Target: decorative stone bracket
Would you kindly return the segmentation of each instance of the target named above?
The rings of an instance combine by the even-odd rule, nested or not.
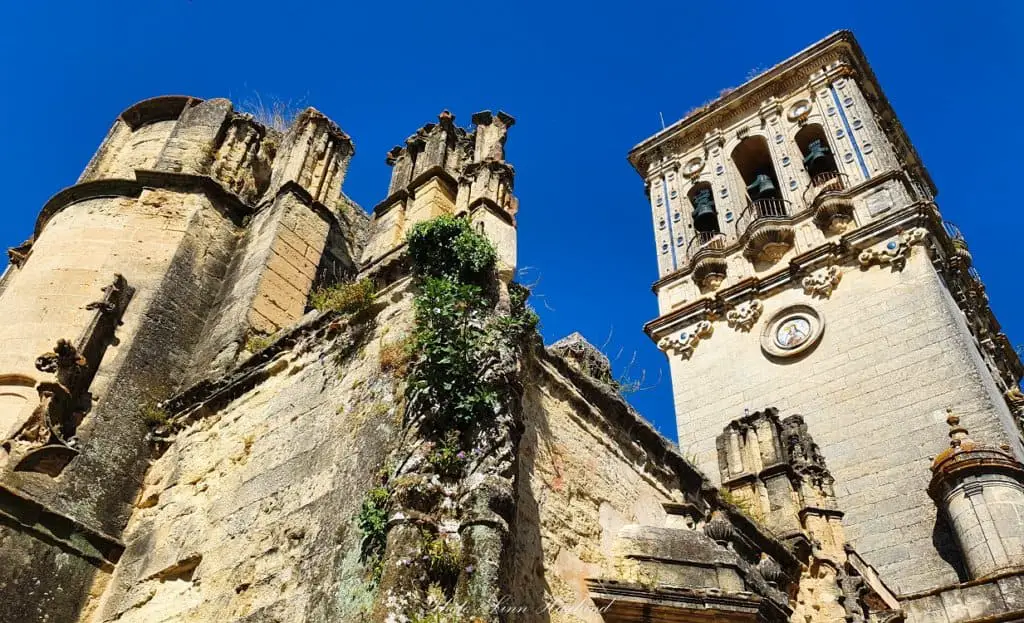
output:
[[[873,264],[890,265],[896,270],[902,270],[906,263],[906,259],[910,254],[912,245],[924,242],[929,236],[928,230],[921,227],[916,227],[900,233],[896,236],[866,249],[859,254],[858,259],[863,268],[867,268]]]
[[[718,258],[704,258],[696,263],[693,270],[694,281],[698,286],[702,292],[706,292],[716,290],[723,282],[727,274],[727,264],[724,259]]]
[[[8,251],[9,262],[19,268],[21,268],[27,260],[31,252],[34,241],[32,238],[15,247],[9,248]]]
[[[843,273],[835,266],[828,266],[815,270],[803,278],[802,285],[806,294],[823,298],[829,298],[841,279]]]
[[[689,359],[700,341],[709,337],[713,334],[714,327],[710,321],[702,320],[695,325],[683,331],[676,337],[667,337],[658,342],[658,347],[665,352],[672,352],[683,357],[685,359]]]
[[[728,324],[738,330],[749,331],[756,322],[762,313],[764,308],[763,303],[756,299],[751,299],[743,302],[727,312],[726,316]]]

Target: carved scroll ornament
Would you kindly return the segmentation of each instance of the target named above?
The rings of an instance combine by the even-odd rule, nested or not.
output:
[[[764,307],[762,302],[756,299],[752,299],[741,303],[727,312],[726,317],[729,325],[739,330],[746,331],[750,330],[760,316]]]
[[[658,346],[661,350],[679,355],[686,359],[690,358],[694,350],[701,340],[710,337],[713,332],[713,326],[710,321],[702,320],[695,325],[681,332],[675,337],[667,337],[658,342]]]
[[[896,236],[866,249],[859,254],[858,259],[861,265],[866,268],[873,264],[890,265],[896,270],[902,270],[910,254],[912,245],[924,242],[930,234],[926,228],[916,227],[900,233]]]
[[[802,283],[803,288],[806,293],[812,296],[818,296],[824,298],[829,298],[841,279],[842,275],[841,271],[835,266],[830,266],[819,268],[803,278]]]

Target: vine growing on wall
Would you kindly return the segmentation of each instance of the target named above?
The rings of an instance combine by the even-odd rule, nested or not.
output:
[[[512,508],[502,500],[512,499],[511,469],[518,405],[519,345],[537,328],[537,315],[525,305],[529,290],[513,283],[507,287],[496,278],[497,254],[492,244],[463,218],[445,215],[416,225],[407,236],[407,252],[415,278],[414,329],[409,339],[405,389],[404,438],[408,440],[393,463],[398,466],[386,489],[370,491],[359,520],[364,536],[364,562],[385,591],[379,599],[377,614],[399,620],[425,620],[427,605],[443,594],[445,603],[459,605],[452,621],[473,613],[486,615],[489,608],[481,603],[498,595],[497,564],[480,565],[481,559],[502,548],[508,535],[491,535],[492,527],[480,528],[478,513]],[[385,498],[387,511],[405,518],[409,529],[390,539],[379,511]],[[469,542],[462,539],[463,530],[475,530]],[[474,484],[468,484],[467,475],[476,474]]]

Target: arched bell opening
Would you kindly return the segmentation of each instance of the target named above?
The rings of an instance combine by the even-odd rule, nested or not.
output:
[[[699,182],[688,191],[688,198],[693,209],[691,215],[695,233],[689,245],[688,252],[690,254],[712,243],[721,246],[722,235],[712,187],[710,183],[704,182]]]
[[[789,216],[789,212],[783,199],[769,146],[765,138],[761,136],[753,136],[742,140],[733,151],[731,157],[744,182],[750,202],[737,222],[737,228],[743,228],[762,218],[776,218]]]
[[[841,175],[832,150],[829,145],[828,139],[821,125],[817,124],[807,124],[795,135],[795,141],[802,155],[803,165],[810,178],[812,187],[822,189],[837,190],[842,189]]]
[[[747,194],[752,201],[767,199],[781,199],[778,178],[773,165],[771,153],[766,139],[761,136],[755,136],[744,139],[732,152],[732,160],[743,178]]]

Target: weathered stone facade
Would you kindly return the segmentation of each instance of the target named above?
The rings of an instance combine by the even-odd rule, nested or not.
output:
[[[370,219],[340,191],[354,143],[337,125],[311,108],[282,133],[263,126],[224,101],[162,96],[124,111],[78,182],[45,205],[32,238],[14,250],[0,289],[0,427],[0,621],[162,622],[207,621],[555,622],[702,621],[766,622],[1007,621],[1024,618],[1024,467],[1019,462],[1019,367],[986,304],[961,236],[939,220],[931,186],[849,33],[837,33],[642,144],[630,156],[650,185],[659,249],[659,316],[646,329],[670,355],[682,447],[689,459],[654,431],[620,396],[606,357],[577,334],[544,348],[515,278],[517,198],[504,144],[515,119],[504,113],[478,112],[464,129],[447,110],[387,154],[393,181]],[[429,230],[458,238],[452,247],[423,248]],[[453,380],[451,361],[474,362]],[[454,342],[435,341],[454,325]]]
[[[747,483],[730,471],[718,469],[727,455],[731,467],[747,439],[721,436],[747,419],[742,414],[771,407],[783,416],[800,417],[828,467],[846,541],[903,603],[915,602],[918,595],[943,593],[950,600],[944,615],[932,603],[926,615],[919,605],[907,609],[908,621],[979,621],[982,614],[1021,617],[1010,598],[1003,606],[958,608],[955,599],[978,600],[959,583],[1016,568],[1015,545],[996,545],[976,526],[957,538],[949,522],[964,521],[962,492],[939,504],[929,494],[930,464],[945,442],[947,408],[960,415],[978,440],[1022,457],[1020,419],[1012,412],[1022,365],[993,317],[962,235],[940,217],[935,189],[850,33],[830,36],[638,145],[629,157],[647,183],[653,211],[661,278],[654,284],[661,315],[645,327],[669,357],[680,444],[714,480],[763,508],[770,526],[791,530],[777,515],[784,507],[773,500],[771,481],[751,474]],[[1020,477],[992,473],[978,489],[999,506],[991,521],[1016,537],[1022,533],[1011,498]],[[757,428],[754,441],[765,441]]]

